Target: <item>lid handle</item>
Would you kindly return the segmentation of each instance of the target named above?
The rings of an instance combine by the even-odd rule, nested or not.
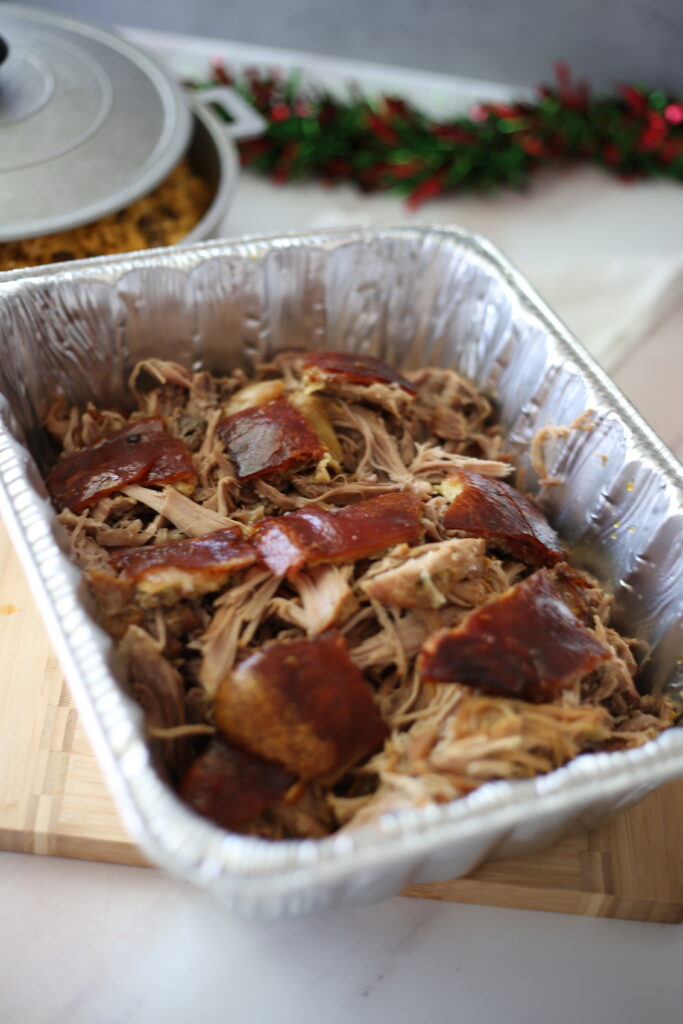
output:
[[[223,85],[202,89],[193,94],[194,99],[222,116],[229,123],[223,123],[223,128],[232,139],[237,140],[253,138],[261,135],[267,127],[267,122],[244,98],[231,87]]]
[[[6,42],[2,36],[0,36],[0,65],[2,64],[8,55],[9,51],[9,48]]]

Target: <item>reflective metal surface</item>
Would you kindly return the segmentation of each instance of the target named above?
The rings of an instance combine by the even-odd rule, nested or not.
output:
[[[187,149],[192,120],[182,88],[148,55],[111,32],[85,22],[28,7],[0,4],[0,31],[10,51],[0,70],[0,194],[1,198],[0,241],[13,241],[77,227],[120,209],[151,191],[168,175]]]
[[[460,229],[379,228],[204,244],[0,275],[0,386],[5,396],[0,433],[0,506],[35,591],[51,637],[126,823],[149,858],[206,888],[228,906],[253,915],[282,917],[337,903],[367,902],[397,892],[408,883],[460,876],[492,856],[511,856],[540,848],[577,822],[591,825],[683,771],[683,730],[673,729],[645,747],[615,754],[584,755],[553,774],[530,781],[491,783],[455,803],[384,816],[377,825],[316,841],[271,842],[226,834],[184,808],[153,773],[140,728],[140,714],[118,687],[111,642],[91,620],[79,574],[62,552],[38,469],[52,457],[40,424],[51,400],[62,391],[71,402],[123,403],[127,373],[138,359],[156,355],[219,372],[292,346],[356,349],[407,367],[431,364],[456,367],[498,398],[502,423],[519,458],[525,488],[534,489],[527,448],[534,433],[545,424],[567,425],[587,409],[593,409],[593,431],[575,431],[551,453],[550,475],[557,481],[540,494],[551,519],[575,553],[614,592],[616,625],[651,642],[651,654],[643,676],[644,687],[679,689],[683,662],[683,475],[681,467],[589,357],[491,245]]]

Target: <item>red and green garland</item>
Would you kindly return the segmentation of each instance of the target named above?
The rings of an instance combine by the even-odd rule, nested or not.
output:
[[[628,85],[611,95],[593,95],[585,84],[573,82],[566,67],[558,64],[556,85],[540,87],[538,101],[479,105],[469,115],[436,122],[403,99],[384,96],[373,100],[356,96],[344,101],[325,91],[301,88],[295,79],[255,70],[234,77],[218,62],[212,68],[211,83],[232,84],[265,118],[268,126],[262,137],[240,143],[242,164],[279,182],[316,179],[329,183],[352,182],[365,191],[389,191],[406,197],[412,208],[433,197],[456,192],[487,192],[500,187],[523,188],[537,169],[579,162],[597,164],[624,178],[666,178],[683,181],[683,103],[661,91]]]

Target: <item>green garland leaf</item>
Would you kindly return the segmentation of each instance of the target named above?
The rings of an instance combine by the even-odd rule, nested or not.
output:
[[[405,100],[392,96],[364,97],[353,89],[344,101],[328,91],[304,86],[298,72],[285,77],[253,69],[236,76],[217,62],[207,81],[186,83],[196,89],[218,83],[231,85],[266,118],[267,127],[262,137],[239,143],[242,164],[279,182],[317,180],[331,184],[348,181],[364,191],[387,191],[404,196],[413,208],[438,195],[467,192],[486,193],[498,188],[524,188],[539,168],[589,162],[627,179],[652,177],[683,180],[683,102],[660,91],[627,84],[611,95],[593,96],[585,83],[574,83],[566,67],[558,64],[556,84],[539,88],[537,103],[481,104],[470,115],[437,122]]]

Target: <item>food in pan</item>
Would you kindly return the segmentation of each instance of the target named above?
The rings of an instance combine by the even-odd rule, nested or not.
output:
[[[222,378],[154,358],[138,364],[130,379],[133,413],[54,404],[45,424],[62,448],[47,482],[75,558],[83,568],[103,627],[115,638],[129,693],[142,706],[154,764],[191,808],[231,830],[273,838],[317,836],[376,820],[382,813],[460,798],[489,780],[524,778],[547,772],[583,752],[622,749],[642,744],[674,722],[668,699],[639,694],[635,679],[642,648],[609,626],[610,600],[595,580],[575,566],[537,504],[510,484],[513,468],[488,399],[454,371],[431,368],[403,374],[367,356],[314,351],[280,355],[248,376],[239,369]]]
[[[210,206],[211,192],[206,180],[192,169],[188,160],[183,160],[156,189],[122,210],[80,227],[39,237],[0,243],[0,272],[38,265],[175,244],[185,238],[199,222]]]

